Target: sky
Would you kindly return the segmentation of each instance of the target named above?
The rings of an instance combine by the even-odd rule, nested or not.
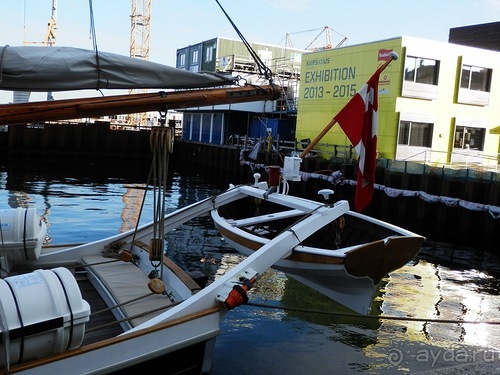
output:
[[[500,21],[500,0],[422,0],[411,2],[404,0],[351,0],[347,1],[327,0],[218,0],[247,41],[305,49],[309,47],[320,47],[326,44],[325,26],[329,26],[331,42],[334,47],[346,37],[343,47],[401,36],[409,36],[447,42],[450,28]],[[215,0],[152,0],[150,40],[150,60],[175,67],[176,49],[219,36],[238,39],[237,34]],[[129,56],[131,0],[56,0],[56,45],[92,49],[90,6],[93,11],[98,50]],[[0,31],[0,45],[19,46],[25,42],[42,42],[45,36],[52,11],[53,0],[2,0],[2,25]],[[10,100],[13,94],[0,91],[0,104]],[[55,99],[61,99],[60,94],[54,93]]]

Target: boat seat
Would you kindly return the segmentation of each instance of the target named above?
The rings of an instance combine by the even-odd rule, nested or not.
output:
[[[113,306],[119,304],[124,304],[112,310],[117,319],[128,318],[131,327],[135,327],[157,315],[163,312],[164,308],[172,304],[169,298],[161,294],[153,294],[148,286],[149,279],[147,275],[132,263],[120,261],[98,255],[94,256],[87,256],[82,259],[82,262],[89,273],[89,279],[99,292],[109,306]],[[125,303],[137,299],[137,301]]]

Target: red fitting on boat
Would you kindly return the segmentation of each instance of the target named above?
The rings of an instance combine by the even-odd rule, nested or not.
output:
[[[280,173],[280,167],[275,165],[273,166],[269,166],[268,169],[268,182],[269,186],[277,186],[279,185]]]
[[[242,281],[242,285],[235,284],[233,288],[228,295],[224,303],[224,304],[228,310],[234,309],[242,304],[246,304],[248,302],[248,298],[247,291],[251,289],[255,281],[255,278],[249,279],[243,278],[239,280]]]
[[[246,291],[239,285],[235,285],[224,302],[224,304],[228,310],[234,309],[236,307],[241,305],[242,304],[246,304],[248,301],[248,297]]]

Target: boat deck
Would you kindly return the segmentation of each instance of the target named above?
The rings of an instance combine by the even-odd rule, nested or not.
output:
[[[117,336],[123,332],[123,331],[111,311],[106,309],[107,307],[104,301],[89,280],[81,278],[78,282],[83,298],[89,303],[91,310],[91,314],[89,322],[86,323],[85,335],[82,345],[86,345]]]

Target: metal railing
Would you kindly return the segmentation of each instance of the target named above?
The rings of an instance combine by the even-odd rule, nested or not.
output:
[[[480,155],[480,162],[478,156],[473,154],[474,162],[467,159],[463,162],[444,163],[433,160],[438,158],[431,155],[441,154],[443,160],[448,157],[446,152],[430,150],[426,150],[402,160],[395,160],[383,158],[377,158],[377,165],[392,171],[413,174],[431,174],[440,175],[446,178],[463,179],[478,179],[489,181],[500,182],[499,164],[500,160],[500,153],[496,156],[486,155]],[[258,146],[258,152],[289,156],[293,155],[298,156],[307,146],[309,139],[296,140],[292,141],[260,137],[251,137],[234,134],[228,138],[227,144],[240,147],[246,150],[253,150]],[[316,147],[306,156],[344,164],[356,163],[357,157],[355,150],[351,145],[341,145],[322,143],[318,143]],[[459,155],[467,157],[467,153],[453,152],[450,159],[454,160],[453,156]]]
[[[489,155],[471,150],[452,151],[451,153],[443,151],[431,150],[425,150],[400,160],[403,161],[411,161],[434,167],[443,167],[453,169],[464,169],[483,170],[495,172],[499,173],[500,154],[494,155]],[[442,162],[441,160],[446,160],[446,162]]]
[[[310,139],[294,140],[280,140],[279,138],[251,137],[244,135],[232,134],[228,139],[226,145],[241,147],[245,150],[252,150],[258,146],[260,152],[277,153],[286,156],[298,156],[307,146],[310,142]],[[317,148],[313,148],[306,157],[319,158],[335,162],[348,163],[352,162],[356,157],[354,149],[351,145],[339,145],[323,143],[318,143]]]

